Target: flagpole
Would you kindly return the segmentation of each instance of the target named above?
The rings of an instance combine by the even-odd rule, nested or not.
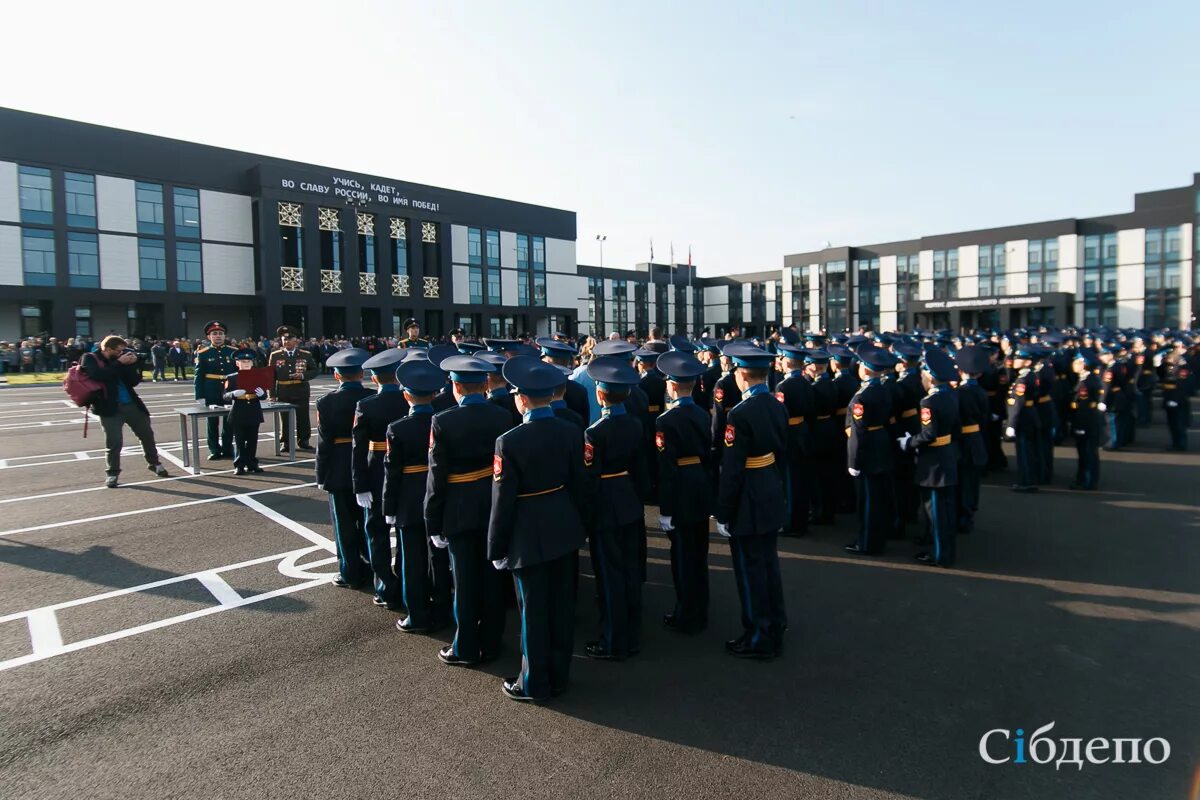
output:
[[[647,319],[648,323],[647,336],[649,335],[649,328],[654,326],[650,321],[651,316],[650,311],[654,308],[655,300],[655,287],[653,269],[654,271],[654,260],[653,241],[651,237],[650,242],[650,254],[649,267],[650,287],[649,296],[647,302]]]
[[[674,267],[675,265],[673,251],[673,240],[670,244],[670,255],[669,272],[670,288],[668,298],[667,307],[669,315],[673,303],[675,299],[674,294]],[[674,325],[674,314],[670,324]],[[669,337],[670,333],[669,327],[667,330]]]

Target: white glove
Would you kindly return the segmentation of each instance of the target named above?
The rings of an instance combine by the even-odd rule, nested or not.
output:
[[[431,541],[436,548],[441,549],[446,549],[448,546],[448,540],[441,536],[432,536]]]
[[[256,387],[255,391],[255,395],[259,398],[263,398],[266,394],[265,390],[261,387]]]
[[[364,509],[369,509],[372,503],[372,496],[370,492],[360,492],[356,494],[356,501],[358,505]]]
[[[1107,410],[1107,404],[1102,402],[1097,405],[1099,411],[1104,412],[1108,411]]]
[[[1178,407],[1178,402],[1173,400],[1168,400],[1165,404],[1167,408],[1174,408]]]
[[[1076,436],[1086,436],[1086,431],[1082,430],[1075,430],[1074,432]]]
[[[248,393],[243,389],[236,389],[231,392],[231,395],[235,398],[239,398],[244,396]]]
[[[503,558],[501,559],[491,561],[493,565],[496,570],[504,570],[508,569],[508,558]]]
[[[1015,428],[1010,426],[1005,429],[1005,436],[1010,439],[1016,439],[1016,433]]]
[[[385,523],[390,526],[395,525],[396,521],[396,516],[385,516]]]
[[[731,532],[728,527],[725,523],[717,522],[717,531],[720,536],[727,538],[731,538]]]
[[[859,477],[862,471],[854,468],[848,468],[848,472],[851,476],[855,477]]]
[[[665,532],[673,531],[674,527],[672,523],[672,517],[668,516],[659,516],[659,525],[661,530]]]
[[[905,432],[903,436],[897,438],[896,440],[902,450],[906,450],[908,441],[912,438],[911,433]]]

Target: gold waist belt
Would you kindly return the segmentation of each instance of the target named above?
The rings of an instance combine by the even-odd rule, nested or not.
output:
[[[471,472],[459,473],[453,473],[449,475],[448,482],[453,484],[458,483],[468,483],[484,479],[492,475],[493,468],[489,466]]]
[[[757,469],[766,467],[775,464],[775,453],[770,453],[763,455],[746,458],[745,467],[748,469]]]
[[[796,416],[794,417],[790,417],[788,421],[789,426],[796,426],[804,423],[805,419],[804,416]]]
[[[428,472],[428,464],[418,464],[416,465],[411,465],[403,467],[403,474],[419,474]]]
[[[942,447],[951,444],[952,440],[952,436],[948,434],[936,438],[933,442],[929,443],[929,446],[934,447]]]
[[[970,424],[962,427],[962,433],[965,434],[976,433],[980,431],[980,424]]]
[[[621,472],[601,474],[601,478],[603,479],[618,478],[616,477],[628,476],[628,471],[621,471]]]
[[[519,498],[535,497],[554,493],[565,488],[561,485],[553,488],[540,491],[518,494]]]
[[[387,441],[369,441],[369,449],[372,451],[387,451]]]
[[[702,462],[699,456],[690,456],[677,459],[677,466],[699,465]]]

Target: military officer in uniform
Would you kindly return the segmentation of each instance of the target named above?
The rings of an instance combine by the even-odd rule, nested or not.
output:
[[[388,425],[408,414],[409,406],[396,380],[396,370],[404,356],[402,349],[390,348],[374,355],[363,364],[364,370],[369,370],[378,393],[359,401],[353,427],[353,481],[356,500],[365,515],[369,559],[375,576],[374,605],[399,610],[398,587],[390,542],[390,527],[386,521],[382,500]],[[397,552],[396,567],[400,563]]]
[[[837,406],[834,412],[835,422],[846,419],[850,399],[858,392],[860,383],[855,365],[856,355],[847,344],[830,343],[826,348],[831,357],[831,364],[835,373],[833,381],[837,394]],[[835,509],[842,512],[853,512],[857,506],[855,493],[856,485],[847,470],[846,451],[839,447],[837,451],[839,464],[833,475],[836,485]],[[890,410],[887,419],[891,417]]]
[[[418,359],[423,356],[432,364],[440,368],[441,363],[447,358],[461,354],[471,354],[462,352],[461,347],[449,344],[439,344],[431,347],[426,351],[415,349],[408,350],[405,360]],[[443,388],[433,396],[432,404],[435,414],[456,406],[457,402],[453,392],[453,387],[447,376]]]
[[[839,469],[840,458],[837,451],[845,445],[841,428],[842,420],[834,416],[837,403],[837,391],[828,368],[829,356],[822,348],[806,348],[804,352],[804,376],[813,390],[813,412],[812,435],[814,446],[814,466],[816,473],[815,490],[810,493],[810,523],[816,525],[827,525],[835,523],[836,489],[835,471]]]
[[[1057,378],[1052,358],[1053,352],[1043,346],[1038,350],[1039,360],[1034,372],[1037,379],[1037,397],[1035,407],[1039,420],[1038,455],[1038,484],[1049,485],[1053,483],[1054,446],[1058,424],[1057,411],[1053,401],[1056,390]]]
[[[578,351],[572,346],[555,338],[547,337],[541,337],[535,340],[542,353],[542,360],[568,369],[568,373],[573,368]],[[577,414],[583,420],[587,420],[590,415],[590,403],[587,391],[583,386],[573,381],[569,381],[564,390],[564,400],[568,408]]]
[[[733,363],[731,358],[725,355],[723,348],[717,360],[722,372],[713,386],[712,393],[713,403],[710,436],[712,454],[709,463],[712,479],[715,487],[718,481],[724,452],[724,436],[727,414],[739,402],[740,394],[733,371]]]
[[[556,417],[572,423],[578,428],[581,434],[586,430],[588,424],[582,416],[569,406],[566,398],[569,386],[576,386],[582,390],[582,386],[568,379],[563,385],[556,387],[552,395],[551,407]],[[571,370],[564,366],[550,362],[546,362],[552,364],[569,378]]]
[[[295,414],[297,442],[298,449],[310,450],[311,425],[309,417],[310,389],[309,381],[319,373],[316,363],[310,351],[298,347],[300,332],[294,327],[283,325],[276,330],[281,342],[281,347],[271,352],[267,362],[275,371],[275,387],[273,399],[296,406],[297,410]],[[286,445],[285,439],[280,445]]]
[[[415,318],[409,317],[404,323],[405,337],[397,342],[397,348],[402,349],[416,348],[417,349],[429,349],[430,343],[425,339],[420,337],[421,327],[419,322]]]
[[[892,343],[892,350],[899,360],[897,377],[889,384],[896,398],[893,409],[895,420],[892,433],[898,437],[908,433],[915,436],[921,428],[918,418],[920,401],[925,392],[922,384],[921,367],[922,348],[919,343],[907,340],[899,340]],[[895,472],[896,522],[893,538],[904,539],[906,524],[917,522],[917,512],[920,502],[919,491],[913,477],[914,462],[911,458],[897,459]]]
[[[491,364],[496,370],[487,375],[488,401],[503,409],[509,414],[512,426],[521,425],[522,416],[515,404],[515,397],[501,371],[509,357],[502,352],[490,351],[479,353],[476,357]]]
[[[1011,383],[1007,400],[1008,411],[1005,431],[1007,438],[1014,440],[1018,465],[1018,482],[1011,487],[1015,492],[1036,492],[1038,476],[1038,453],[1040,429],[1040,419],[1035,407],[1038,394],[1036,377],[1029,367],[1038,350],[1035,345],[1018,345],[1013,354],[1013,364],[1018,373]]]
[[[1105,427],[1104,414],[1098,409],[1103,395],[1103,385],[1097,373],[1100,363],[1095,351],[1083,347],[1077,353],[1073,362],[1073,368],[1078,377],[1070,403],[1070,423],[1075,439],[1077,455],[1076,481],[1069,485],[1070,489],[1087,491],[1097,489],[1100,470],[1100,446]]]
[[[232,431],[234,439],[234,463],[237,475],[264,472],[259,465],[256,452],[260,426],[264,420],[260,402],[267,394],[260,386],[251,391],[238,387],[238,375],[236,371],[227,378],[223,398],[231,407],[225,422]],[[256,353],[248,348],[239,350],[233,355],[238,371],[253,369]]]
[[[203,399],[206,405],[222,405],[226,377],[236,371],[234,359],[236,349],[225,344],[227,330],[223,322],[213,320],[206,324],[204,330],[209,343],[197,349],[194,360],[194,397],[198,400]],[[233,458],[232,430],[227,419],[222,423],[218,417],[208,417],[207,422],[207,442],[210,460]]]
[[[1167,449],[1175,451],[1186,451],[1188,447],[1187,432],[1191,413],[1190,406],[1190,396],[1195,375],[1186,355],[1186,342],[1182,339],[1176,339],[1172,353],[1165,360],[1165,376],[1162,383],[1163,401],[1170,441]]]
[[[370,577],[366,546],[365,517],[355,498],[352,475],[352,430],[358,401],[375,394],[362,385],[362,365],[370,355],[365,349],[349,348],[338,351],[329,357],[326,364],[333,369],[338,388],[324,395],[316,402],[317,418],[316,479],[319,489],[328,493],[331,519],[333,526],[339,566],[339,577],[334,580],[334,585],[359,589]]]
[[[727,652],[738,657],[768,659],[781,654],[787,622],[784,606],[776,536],[787,522],[782,464],[787,452],[787,412],[768,390],[767,379],[774,357],[769,353],[748,343],[729,343],[723,352],[733,360],[735,381],[743,399],[729,411],[723,435],[723,456],[718,491],[717,521],[719,534],[730,539],[730,548],[742,606],[742,635],[726,642]]]
[[[785,527],[788,535],[799,536],[807,532],[810,512],[810,490],[816,484],[815,445],[812,433],[815,416],[815,401],[812,386],[805,378],[803,370],[806,352],[799,344],[777,343],[787,375],[776,387],[776,398],[783,403],[788,415],[788,449],[785,469],[788,490],[789,524]]]
[[[649,487],[644,495],[648,503],[657,502],[658,468],[654,444],[655,421],[662,412],[666,404],[666,395],[665,380],[656,368],[656,361],[665,350],[657,347],[642,347],[634,352],[635,368],[640,376],[638,385],[647,397],[646,416],[639,420],[643,430],[643,448],[647,462]]]
[[[660,528],[668,535],[671,545],[670,557],[676,600],[673,611],[664,615],[663,621],[668,629],[687,634],[694,634],[706,629],[708,621],[709,593],[708,552],[709,548],[709,518],[712,494],[708,461],[711,457],[709,413],[695,400],[694,385],[706,372],[705,366],[692,355],[677,350],[659,356],[656,367],[666,378],[665,390],[669,402],[667,410],[656,419],[655,445],[660,479],[658,500]]]
[[[846,446],[846,472],[858,482],[855,491],[859,521],[858,540],[845,546],[847,551],[861,555],[876,555],[882,552],[887,538],[894,528],[894,449],[886,429],[892,410],[892,397],[882,383],[883,376],[895,368],[896,358],[890,351],[865,343],[858,349],[860,385],[858,392],[849,400],[844,420],[844,429],[848,440]]]
[[[973,528],[975,515],[979,506],[981,477],[988,463],[987,430],[990,424],[989,399],[978,378],[988,369],[988,353],[978,346],[966,346],[953,354],[961,379],[957,389],[961,430],[959,461],[959,486],[957,504],[959,533],[969,533]]]
[[[531,357],[516,357],[504,365],[504,376],[515,387],[524,422],[495,439],[491,475],[491,510],[487,533],[487,555],[494,569],[512,571],[518,595],[521,618],[522,661],[520,674],[502,683],[503,694],[516,701],[544,700],[567,690],[573,648],[577,568],[576,554],[585,537],[583,522],[585,491],[583,444],[570,423],[556,418],[548,405],[551,391],[567,378],[557,368]]]
[[[448,548],[455,589],[453,610],[456,627],[455,640],[437,653],[441,662],[453,666],[473,666],[496,657],[500,647],[505,621],[505,592],[501,576],[489,560],[487,536],[492,498],[490,486],[496,439],[513,425],[507,410],[486,400],[487,377],[497,368],[483,359],[467,356],[454,356],[441,361],[441,368],[449,373],[459,405],[435,415],[431,423],[425,509],[426,528],[434,547]],[[582,441],[576,433],[569,437],[582,451]],[[552,528],[559,520],[538,523]]]

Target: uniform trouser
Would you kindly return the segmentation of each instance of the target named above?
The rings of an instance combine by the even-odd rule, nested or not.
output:
[[[521,618],[521,638],[522,660],[519,684],[526,695],[540,699],[548,698],[552,693],[567,689],[573,647],[576,598],[574,566],[576,562],[570,553],[549,561],[513,570]]]
[[[1178,450],[1188,450],[1188,439],[1187,435],[1190,415],[1190,403],[1184,399],[1176,408],[1169,408],[1165,410],[1168,430],[1170,437],[1170,448]]]
[[[356,504],[355,493],[351,490],[329,492],[330,513],[334,531],[340,577],[349,584],[356,586],[368,579],[368,568],[364,522],[364,510]]]
[[[232,426],[232,431],[234,454],[234,467],[254,468],[258,466],[257,451],[259,432],[259,423],[247,424]]]
[[[432,610],[436,619],[441,620],[450,618],[452,612],[453,592],[453,583],[448,549],[434,547],[430,544],[428,566],[431,584],[431,594]]]
[[[486,530],[457,533],[449,539],[449,556],[455,587],[453,605],[454,619],[457,627],[453,643],[453,654],[470,662],[493,657],[499,652],[505,621],[506,602],[505,580],[486,557]],[[570,600],[573,610],[574,602],[573,595]]]
[[[832,522],[836,509],[837,476],[834,472],[837,468],[836,457],[831,453],[819,455],[815,466],[816,474],[817,491],[810,496],[810,506],[812,510],[810,519],[815,522]]]
[[[165,380],[165,363],[157,363],[153,365],[152,374],[152,380]]]
[[[639,561],[639,542],[644,540],[644,522],[638,521],[614,527],[601,526],[591,535],[595,540],[594,550],[596,559],[593,565],[600,597],[600,646],[615,655],[624,656],[640,649],[642,605],[642,576]]]
[[[134,403],[121,403],[114,414],[99,418],[105,435],[106,459],[106,475],[113,476],[120,474],[120,461],[123,444],[123,427],[127,424],[141,444],[146,462],[150,465],[155,465],[160,463],[153,431],[149,416]]]
[[[730,537],[729,542],[741,607],[741,620],[746,641],[750,647],[763,651],[774,651],[788,624],[784,607],[776,533]]]
[[[301,392],[281,392],[277,398],[279,402],[291,404],[296,406],[295,418],[296,434],[296,441],[300,444],[308,444],[311,437],[310,404],[310,393],[306,386],[305,390]],[[280,436],[280,444],[286,446],[286,429],[281,427]]]
[[[974,517],[979,507],[980,487],[982,468],[966,462],[960,462],[958,466],[959,482],[957,492],[957,507],[958,531],[962,533],[968,533],[973,526]]]
[[[700,630],[707,626],[709,602],[709,575],[707,562],[709,547],[708,521],[704,521],[684,525],[679,523],[668,535],[671,544],[670,557],[676,600],[672,615],[674,626],[686,630]]]
[[[894,485],[893,472],[870,475],[863,474],[855,479],[859,526],[858,545],[861,550],[870,553],[882,552],[887,537],[894,527]]]
[[[1150,391],[1141,391],[1135,396],[1136,418],[1136,423],[1140,426],[1149,426],[1152,422],[1152,400]]]
[[[1040,442],[1038,429],[1027,426],[1017,429],[1015,445],[1017,459],[1018,479],[1018,486],[1033,486],[1037,484],[1039,475],[1039,452]]]
[[[1003,450],[1001,437],[1003,425],[999,422],[994,422],[987,427],[986,440],[988,455],[988,470],[1002,470],[1007,469],[1008,463],[1007,457]]]
[[[1037,469],[1038,483],[1048,485],[1053,482],[1054,448],[1054,430],[1047,424],[1039,428],[1037,448]]]
[[[1126,446],[1134,443],[1135,435],[1135,417],[1133,407],[1120,411],[1117,415],[1117,427],[1120,444],[1120,446]]]
[[[207,422],[207,445],[210,456],[225,455],[230,454],[233,448],[233,437],[232,428],[227,419],[218,417],[208,417]]]
[[[400,603],[407,609],[409,622],[416,627],[430,627],[434,615],[431,603],[433,584],[430,557],[430,546],[423,518],[397,528],[397,555],[396,572]]]
[[[955,486],[946,487],[921,487],[921,495],[929,532],[932,542],[932,554],[937,564],[944,566],[952,566],[955,559],[955,515],[954,506]]]
[[[912,454],[901,454],[897,461],[897,465],[894,474],[894,486],[896,509],[894,526],[889,538],[896,538],[901,539],[905,537],[905,527],[907,523],[916,523],[918,518],[918,508],[920,504],[919,490],[914,482],[914,466]]]
[[[799,536],[807,531],[811,504],[810,497],[810,488],[813,484],[811,460],[808,456],[798,455],[789,459],[786,474],[790,523],[785,532]]]
[[[392,554],[390,538],[390,527],[386,522],[380,492],[372,490],[372,504],[365,512],[366,522],[365,526],[368,557],[374,577],[374,591],[376,597],[393,603],[398,586],[396,576],[393,571]]]
[[[1084,436],[1076,436],[1077,464],[1075,484],[1085,489],[1095,489],[1098,484],[1100,470],[1099,439],[1097,433],[1091,433]]]

